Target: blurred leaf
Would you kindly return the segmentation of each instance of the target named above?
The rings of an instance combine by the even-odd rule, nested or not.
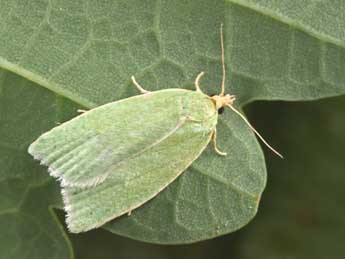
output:
[[[27,147],[38,134],[56,125],[56,121],[62,120],[65,115],[71,116],[67,112],[73,105],[49,91],[23,78],[8,72],[0,71],[0,169],[0,227],[1,231],[0,240],[0,257],[8,259],[70,258],[73,254],[68,240],[51,207],[61,203],[59,185],[46,173],[46,169],[38,165],[27,152]]]
[[[120,259],[134,259],[138,258],[143,259],[173,259],[177,258],[182,259],[208,259],[210,258],[225,259],[229,258],[236,245],[233,238],[229,235],[215,239],[186,245],[168,245],[170,246],[145,243],[115,235],[102,229],[97,229],[97,230],[75,235],[70,235],[75,249],[76,258],[81,259],[92,259],[96,258],[109,259],[119,258]]]
[[[345,4],[341,1],[334,1],[330,4],[323,1],[234,1],[154,1],[150,0],[112,1],[19,1],[6,0],[1,2],[0,17],[0,67],[14,72],[50,90],[46,91],[24,80],[25,87],[21,89],[16,77],[2,73],[0,119],[1,143],[1,156],[3,184],[11,186],[6,192],[15,192],[20,198],[31,183],[36,184],[35,175],[48,179],[44,168],[39,168],[26,154],[26,147],[36,137],[53,126],[56,120],[61,121],[73,116],[68,110],[73,106],[61,98],[56,99],[56,94],[70,99],[75,104],[81,104],[88,108],[136,94],[129,78],[134,74],[147,89],[153,90],[176,87],[192,89],[194,77],[201,69],[207,72],[202,86],[209,93],[217,93],[221,75],[220,68],[219,25],[223,21],[225,30],[227,71],[230,79],[227,83],[228,91],[238,95],[240,105],[255,99],[308,100],[345,93],[344,65],[345,61],[344,42],[345,20],[342,14]],[[226,159],[215,156],[212,150],[207,150],[198,161],[163,193],[141,208],[135,211],[131,217],[124,217],[109,224],[107,228],[117,233],[146,241],[162,243],[185,243],[210,238],[233,231],[244,225],[255,215],[260,195],[265,185],[265,167],[262,154],[253,136],[241,121],[228,111],[219,122],[219,144],[229,155]],[[14,174],[6,161],[17,161],[33,163],[24,167],[25,180],[20,184],[8,185]],[[50,181],[46,191],[42,188],[39,201],[46,205],[58,203],[58,187]],[[18,207],[12,194],[9,202],[4,199],[1,210]],[[27,102],[38,107],[25,106],[21,95],[29,95]],[[22,109],[27,113],[18,120],[20,113],[15,109]],[[20,152],[9,152],[12,147],[20,147]],[[33,88],[43,92],[32,97]],[[18,227],[12,233],[19,236],[22,229]],[[56,245],[63,247],[63,240]],[[18,97],[10,97],[19,93]]]
[[[280,120],[274,127],[274,131],[281,139],[280,143],[286,150],[287,155],[285,161],[270,161],[269,172],[269,184],[263,198],[263,202],[260,212],[252,225],[241,232],[242,236],[239,241],[238,258],[307,258],[319,259],[324,258],[342,258],[344,254],[343,238],[345,229],[345,224],[343,218],[345,211],[344,200],[345,192],[344,188],[345,180],[344,170],[345,122],[344,112],[345,106],[345,96],[336,99],[320,101],[316,103],[288,104],[257,104],[249,108],[253,117],[259,113],[270,114],[265,124],[257,121],[263,130],[269,125],[268,121]]]

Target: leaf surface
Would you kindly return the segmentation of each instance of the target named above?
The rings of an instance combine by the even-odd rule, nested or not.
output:
[[[227,91],[238,96],[238,105],[257,99],[274,100],[311,100],[345,93],[345,42],[344,37],[345,19],[342,14],[345,7],[344,2],[339,0],[327,4],[323,1],[246,1],[242,0],[214,1],[147,1],[138,0],[122,1],[46,1],[40,0],[19,2],[2,0],[0,11],[0,66],[36,83],[37,85],[24,81],[25,87],[21,87],[10,73],[2,72],[1,103],[1,151],[3,183],[9,184],[15,171],[8,168],[7,161],[29,159],[25,151],[29,143],[54,125],[55,118],[72,118],[63,98],[56,112],[56,94],[70,99],[74,105],[79,104],[89,108],[133,95],[135,91],[130,82],[130,76],[135,75],[140,83],[149,90],[178,87],[192,89],[195,76],[202,70],[207,72],[201,86],[210,94],[218,93],[221,76],[219,34],[219,24],[224,21],[227,70]],[[163,193],[146,205],[134,212],[131,218],[123,218],[106,226],[108,230],[138,239],[158,243],[187,243],[210,238],[236,230],[246,224],[256,213],[259,198],[265,186],[266,172],[263,155],[254,137],[245,125],[228,110],[221,119],[218,129],[219,142],[222,149],[230,154],[227,158],[216,157],[211,149],[207,149],[200,159]],[[7,190],[12,193],[15,188],[19,188],[18,195],[29,186],[31,181],[36,181],[34,175],[45,177],[45,168],[25,167],[24,173],[26,177],[22,185],[16,184]],[[31,98],[32,104],[39,105],[36,109],[23,105],[22,95],[34,92],[38,85],[47,88],[53,98],[45,92]],[[42,200],[47,199],[45,209],[50,204],[55,204],[59,196],[57,186],[53,184],[40,195]],[[62,238],[58,242],[68,257],[67,249]],[[23,116],[19,121],[19,108],[32,116]],[[15,107],[11,116],[7,116],[9,107]],[[13,153],[19,145],[21,151]],[[277,148],[284,153],[284,147]],[[24,223],[25,217],[19,214]]]

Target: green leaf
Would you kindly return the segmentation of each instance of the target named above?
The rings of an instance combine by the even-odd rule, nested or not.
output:
[[[150,90],[177,87],[192,89],[195,76],[202,70],[207,71],[202,86],[210,94],[218,92],[221,75],[219,33],[219,24],[224,22],[228,79],[227,90],[238,96],[239,105],[256,99],[275,100],[310,100],[345,93],[345,60],[344,41],[345,21],[342,15],[345,5],[342,1],[334,1],[330,4],[325,1],[205,1],[159,1],[127,0],[117,1],[23,1],[19,3],[7,0],[1,2],[0,17],[0,66],[36,83],[36,85],[23,80],[24,88],[17,82],[22,80],[3,71],[1,89],[0,132],[1,158],[3,183],[12,187],[1,191],[21,196],[29,186],[48,181],[34,202],[42,205],[42,210],[58,202],[60,196],[57,185],[49,181],[45,169],[32,162],[25,151],[28,144],[59,121],[73,117],[70,109],[78,103],[88,108],[137,94],[130,82],[130,75],[136,75],[141,84]],[[122,218],[107,225],[107,229],[133,238],[155,243],[187,243],[210,238],[233,231],[243,226],[255,215],[259,199],[265,185],[266,170],[262,153],[254,137],[236,115],[227,110],[220,122],[218,130],[220,147],[230,154],[225,159],[216,157],[211,149],[207,150],[200,159],[163,193],[127,218]],[[54,225],[47,211],[38,216],[60,235],[49,231],[57,240],[55,245],[63,251],[60,257],[67,257],[69,252],[60,229]],[[17,208],[16,199],[8,194],[3,196],[12,198],[1,202],[1,210]],[[14,171],[6,161],[22,161],[12,166],[18,166],[22,163],[32,163]],[[18,227],[14,230],[6,230],[16,236],[26,229]],[[22,183],[8,184],[17,174]],[[56,98],[57,94],[70,99],[72,104],[61,98]],[[24,223],[24,214],[18,213]],[[11,152],[19,147],[21,152]],[[45,179],[36,181],[36,176]],[[284,153],[283,146],[278,148]]]
[[[0,169],[0,188],[1,192],[0,199],[0,257],[9,259],[26,258],[70,258],[72,254],[70,244],[54,213],[53,208],[61,203],[59,185],[46,173],[46,169],[38,165],[27,152],[28,145],[35,139],[37,135],[55,125],[57,121],[62,119],[73,105],[41,87],[23,78],[8,72],[0,71]]]
[[[13,1],[7,0],[2,3],[1,15],[2,19],[0,53],[0,65],[44,86],[75,101],[90,107],[132,95],[135,91],[129,86],[131,74],[142,75],[145,85],[153,89],[189,86],[199,70],[205,70],[209,78],[206,82],[210,91],[217,91],[216,85],[220,78],[219,67],[219,24],[224,21],[227,47],[226,51],[231,90],[245,101],[253,99],[268,99],[303,100],[335,95],[343,93],[345,76],[341,68],[344,64],[344,34],[345,22],[341,15],[344,5],[342,1],[337,1],[330,4],[311,1],[275,1],[227,1],[187,1],[128,1],[80,2],[55,1],[51,2],[29,1],[22,5],[15,5]]]

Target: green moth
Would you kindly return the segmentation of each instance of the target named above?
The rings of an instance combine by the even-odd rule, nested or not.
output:
[[[181,89],[169,89],[151,92],[145,90],[131,77],[134,84],[143,94],[106,104],[86,112],[56,127],[40,136],[37,140],[30,145],[28,151],[33,157],[49,167],[50,174],[60,180],[65,208],[67,215],[66,219],[69,230],[76,233],[86,231],[98,227],[115,218],[131,212],[154,197],[174,180],[197,159],[210,142],[213,142],[216,154],[227,155],[218,149],[216,143],[218,114],[218,110],[226,106],[230,108],[243,118],[265,144],[275,152],[255,130],[241,113],[232,106],[236,96],[224,94],[225,78],[224,49],[222,27],[221,28],[221,43],[223,76],[220,94],[210,97],[201,91],[199,82],[204,73],[202,71],[196,78],[195,83],[196,91]]]

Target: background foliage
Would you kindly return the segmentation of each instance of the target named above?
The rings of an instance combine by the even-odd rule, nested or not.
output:
[[[115,249],[119,258],[132,258],[139,254],[162,258],[177,255],[201,258],[211,254],[226,257],[232,254],[240,258],[288,256],[322,258],[332,252],[335,256],[341,254],[341,234],[344,228],[341,216],[344,209],[341,203],[344,164],[343,160],[344,98],[308,103],[258,103],[249,107],[251,121],[287,156],[284,162],[267,155],[269,179],[260,212],[256,219],[244,229],[229,236],[188,246],[170,247],[143,244],[100,230],[67,238],[66,233],[56,217],[53,207],[62,207],[58,184],[47,175],[46,168],[39,166],[26,152],[27,147],[37,136],[55,125],[76,115],[76,109],[80,107],[88,108],[136,94],[128,79],[133,74],[150,90],[175,87],[191,88],[195,75],[202,70],[208,72],[202,84],[208,93],[215,93],[220,80],[219,23],[224,22],[226,40],[227,82],[228,91],[238,95],[240,105],[259,99],[272,100],[311,100],[345,93],[345,22],[343,1],[289,1],[239,0],[217,1],[148,0],[114,1],[88,1],[2,0],[0,11],[0,124],[0,258],[73,258],[73,253],[69,239],[73,241],[78,258],[89,258],[96,253],[113,258]],[[227,111],[220,123],[220,141],[230,154],[226,162],[213,158],[208,150],[188,173],[149,205],[138,210],[133,216],[107,225],[108,230],[138,239],[159,243],[187,243],[209,238],[230,232],[246,224],[256,214],[257,202],[265,185],[265,167],[262,154],[253,136],[237,118]],[[242,191],[254,194],[255,200],[232,189],[232,183]],[[218,202],[214,216],[210,216],[210,200]],[[184,227],[179,229],[174,218],[177,214]],[[215,187],[213,193],[205,193],[211,187]]]

